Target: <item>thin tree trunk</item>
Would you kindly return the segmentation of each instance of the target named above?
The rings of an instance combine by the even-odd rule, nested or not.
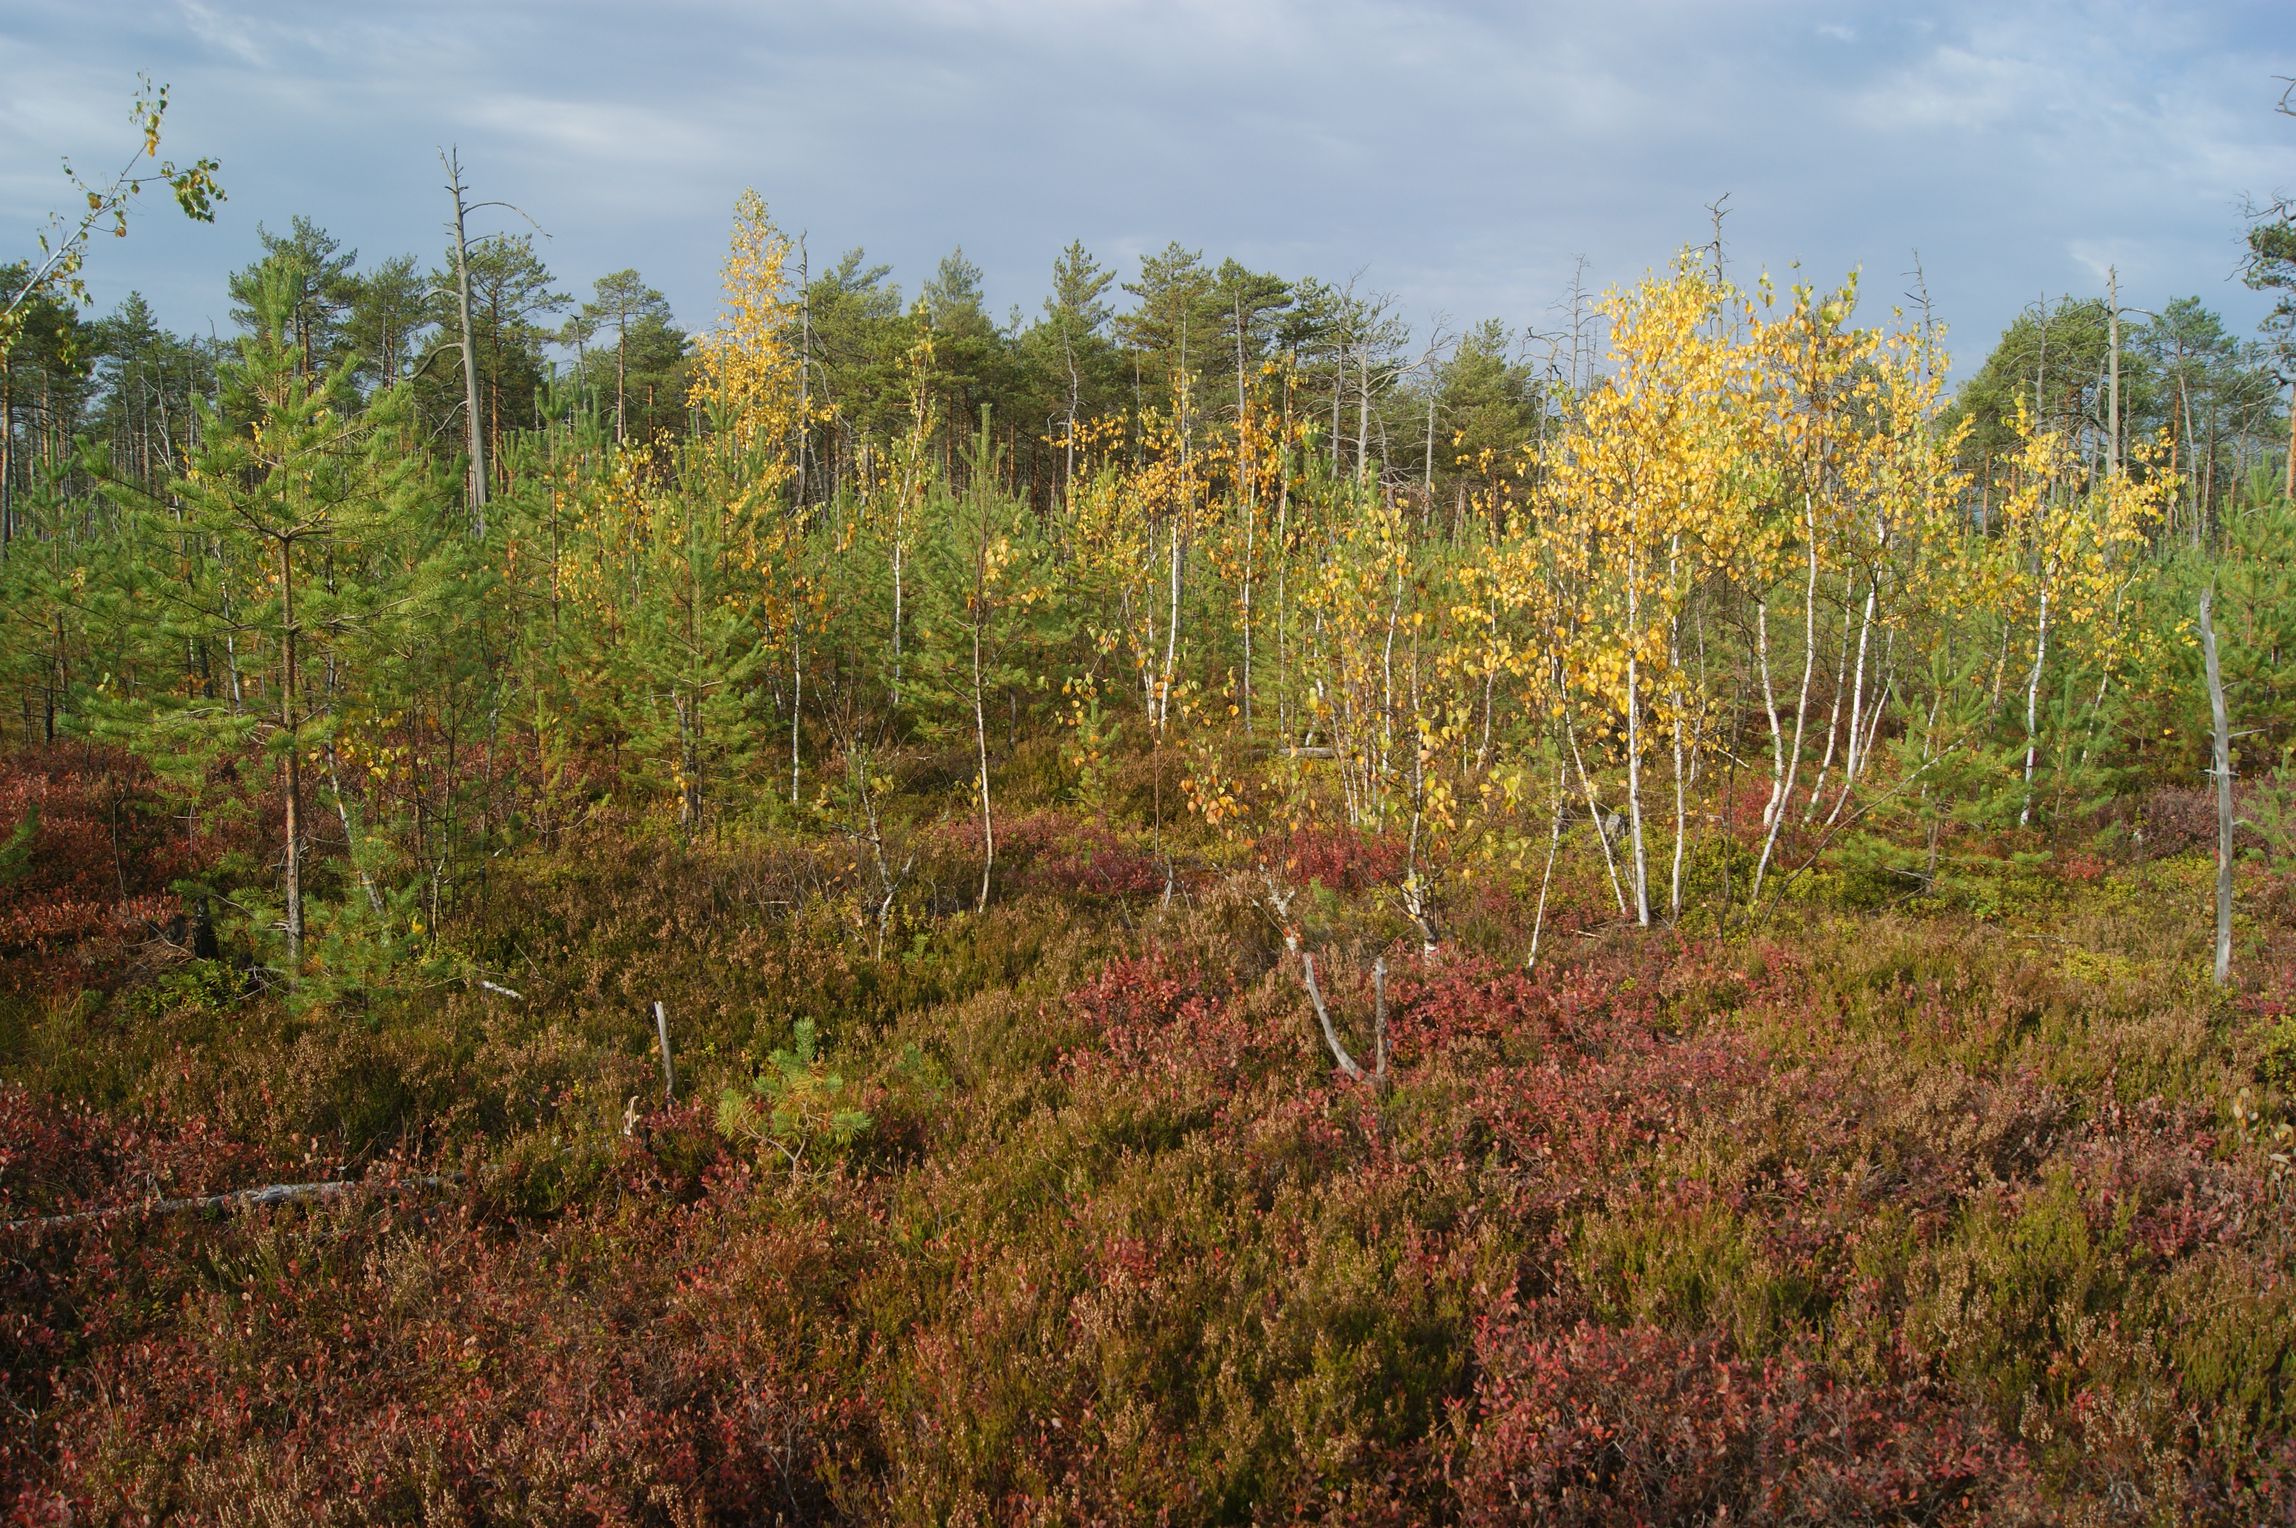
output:
[[[627,442],[626,421],[627,384],[626,365],[627,314],[617,311],[616,374],[615,441],[618,446]]]
[[[303,927],[299,808],[300,786],[300,749],[297,704],[297,628],[295,622],[291,537],[278,537],[282,608],[281,724],[287,738],[284,753],[285,796],[284,817],[284,925],[288,948],[289,980],[293,980],[300,968]]]
[[[2108,266],[2108,412],[2107,469],[2109,474],[2117,474],[2120,466],[2120,312],[2117,293],[2117,267]]]
[[[1687,776],[1686,701],[1681,680],[1682,664],[1679,610],[1668,618],[1668,651],[1671,716],[1674,809],[1673,838],[1669,886],[1670,920],[1679,922],[1682,910],[1682,885],[1687,826]],[[1678,571],[1679,534],[1670,540],[1668,586],[1671,591]]]
[[[1859,629],[1853,681],[1850,692],[1850,726],[1843,764],[1844,771],[1840,795],[1827,819],[1829,827],[1837,821],[1850,796],[1857,777],[1863,737],[1865,677],[1869,641],[1877,603],[1878,577],[1870,580]]]
[[[1625,572],[1628,638],[1627,642],[1625,712],[1627,738],[1628,814],[1636,922],[1646,928],[1650,923],[1646,853],[1640,789],[1640,755],[1641,751],[1639,662],[1636,655],[1640,632],[1639,574],[1630,551]]]
[[[1357,449],[1354,480],[1360,485],[1364,480],[1367,468],[1368,448],[1370,385],[1371,375],[1367,364],[1359,356],[1358,377],[1359,405]]]
[[[984,846],[984,863],[975,912],[985,911],[995,856],[990,778],[986,745],[982,642],[984,626],[988,617],[987,591],[988,505],[985,486],[976,484],[973,489],[980,501],[980,523],[976,557],[976,577],[971,638],[971,664],[978,775]]]
[[[1182,540],[1181,521],[1185,513],[1185,504],[1175,510],[1170,527],[1169,570],[1169,611],[1165,635],[1165,647],[1158,685],[1156,723],[1160,735],[1167,729],[1169,704],[1176,674],[1177,633],[1179,629],[1182,574]]]
[[[2020,828],[2029,825],[2032,810],[2033,784],[2037,761],[2038,721],[2038,698],[2043,675],[2049,627],[2050,593],[2045,587],[2039,601],[2034,661],[2030,672],[2025,716],[2027,742],[2023,770],[2023,798],[2019,819]]]
[[[1805,593],[1805,641],[1804,668],[1797,699],[1792,747],[1787,757],[1786,771],[1769,824],[1749,895],[1749,906],[1756,904],[1792,794],[1803,747],[1810,686],[1813,675],[1815,655],[1815,601],[1819,572],[1819,562],[1813,502],[1805,493],[1805,530],[1808,546],[1808,572]]]
[[[1074,356],[1073,346],[1064,321],[1062,327],[1063,351],[1069,378],[1069,388],[1067,401],[1063,485],[1064,491],[1072,500],[1075,469],[1077,423],[1080,404],[1081,380]]]
[[[1179,417],[1180,471],[1180,497],[1172,520],[1169,565],[1169,592],[1170,606],[1166,632],[1166,643],[1158,701],[1157,725],[1160,736],[1168,726],[1169,704],[1176,683],[1177,639],[1180,630],[1184,531],[1192,507],[1190,381],[1187,358],[1188,328],[1182,323],[1179,354],[1180,372],[1176,406]]]
[[[673,696],[673,707],[679,731],[682,786],[680,797],[680,824],[689,839],[698,831],[702,802],[702,790],[698,733],[698,694],[678,693]]]
[[[1766,829],[1780,810],[1786,775],[1785,751],[1769,656],[1769,644],[1767,624],[1767,601],[1766,597],[1756,599],[1756,652],[1766,715],[1773,744],[1773,777],[1772,790],[1763,815],[1763,824]]]
[[[351,814],[340,780],[334,744],[331,739],[326,745],[325,754],[330,788],[345,837],[345,853],[360,881],[371,911],[379,917],[385,912],[382,899],[365,865]]]
[[[1686,704],[1678,681],[1674,688],[1674,716],[1672,720],[1672,743],[1674,778],[1674,841],[1672,847],[1669,887],[1670,920],[1680,922],[1683,901],[1683,878],[1687,832],[1688,742],[1686,736]],[[1679,667],[1679,651],[1672,656]]]
[[[1826,745],[1822,756],[1820,769],[1803,812],[1804,824],[1814,821],[1816,811],[1825,790],[1840,740],[1840,715],[1847,684],[1849,665],[1849,646],[1847,638],[1847,608],[1850,594],[1854,587],[1854,571],[1845,577],[1844,609],[1845,625],[1842,644],[1837,654],[1837,677],[1826,734]]]
[[[2216,940],[2213,975],[2217,986],[2229,983],[2232,941],[2234,804],[2228,712],[2221,678],[2217,640],[2212,618],[2213,588],[2203,588],[2199,603],[2199,628],[2202,639],[2205,679],[2210,699],[2218,829],[2216,895]]]
[[[2178,383],[2179,400],[2182,417],[2182,430],[2172,442],[2171,472],[2181,477],[2185,487],[2189,536],[2196,549],[2202,545],[2202,525],[2205,518],[2205,492],[2199,492],[2201,474],[2188,469],[2195,444],[2188,390],[2184,378],[2180,376]],[[2185,460],[2179,461],[2179,447]]]
[[[1525,964],[1526,972],[1534,970],[1540,949],[1544,914],[1554,866],[1558,852],[1565,807],[1565,765],[1558,757],[1550,829],[1550,845],[1534,915],[1534,923]]]
[[[1571,755],[1582,789],[1594,835],[1613,889],[1619,911],[1622,915],[1628,912],[1628,903],[1612,849],[1610,835],[1606,829],[1590,777],[1586,769],[1572,723],[1566,709],[1565,732]]]
[[[805,237],[801,234],[799,241],[800,349],[799,359],[794,499],[802,517],[808,484],[807,468],[812,429],[812,417],[810,409],[810,290],[809,269]]]
[[[1312,956],[1302,950],[1301,958],[1304,983],[1320,1025],[1322,1034],[1339,1070],[1351,1080],[1361,1082],[1366,1080],[1363,1070],[1348,1053],[1337,1035],[1315,976]]]
[[[1376,808],[1384,810],[1393,749],[1394,695],[1393,656],[1403,591],[1402,569],[1399,559],[1392,569],[1392,593],[1382,651],[1382,683],[1380,733],[1376,771],[1370,784],[1376,793]]]
[[[1495,706],[1495,679],[1500,667],[1498,652],[1498,592],[1495,582],[1490,593],[1487,636],[1489,644],[1484,657],[1483,716],[1476,758],[1477,767],[1487,766],[1492,748],[1493,717]],[[1461,779],[1465,778],[1463,767]]]
[[[1437,408],[1437,397],[1434,371],[1431,364],[1428,382],[1428,397],[1423,468],[1423,499],[1432,507],[1435,427]]]
[[[793,806],[800,802],[801,778],[800,726],[804,675],[802,637],[802,593],[792,604],[791,634],[793,678],[793,694],[790,715],[790,799]]]
[[[1284,386],[1284,433],[1280,443],[1279,489],[1275,552],[1276,570],[1279,728],[1288,744],[1292,739],[1289,680],[1288,607],[1288,515],[1291,481],[1291,407],[1290,382],[1288,374]]]
[[[1242,718],[1247,735],[1251,732],[1253,715],[1253,635],[1252,602],[1256,528],[1257,452],[1249,433],[1245,367],[1244,320],[1239,293],[1236,314],[1237,455],[1244,496],[1245,524],[1245,553],[1241,572],[1242,676]]]
[[[903,573],[905,528],[901,503],[896,504],[891,560],[892,602],[892,705],[896,714],[900,705],[904,648],[903,643]]]
[[[6,557],[14,540],[13,467],[14,415],[13,371],[10,354],[0,350],[0,560]]]

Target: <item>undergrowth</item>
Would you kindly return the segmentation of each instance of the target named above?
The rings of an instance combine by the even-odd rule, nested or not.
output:
[[[2207,865],[2189,850],[1941,877],[1936,894],[1877,906],[1854,884],[1816,882],[1753,928],[1640,932],[1603,918],[1603,887],[1564,874],[1539,967],[1523,971],[1524,887],[1475,891],[1451,943],[1424,959],[1379,893],[1385,844],[1303,834],[1258,847],[1308,886],[1334,1021],[1367,1054],[1373,956],[1387,960],[1389,1086],[1361,1087],[1335,1073],[1282,942],[1243,870],[1043,808],[1009,830],[1009,889],[978,914],[964,898],[979,847],[963,825],[927,826],[915,907],[879,958],[817,847],[787,836],[688,846],[606,823],[501,859],[461,960],[395,991],[298,1002],[169,935],[187,865],[115,803],[52,773],[10,788],[40,795],[51,854],[36,896],[10,887],[0,1036],[0,1501],[16,1522],[898,1522],[2249,1523],[2285,1519],[2296,1492],[2296,1242],[2288,1124],[2296,1074],[2288,888],[2245,880],[2243,985],[2224,995],[2205,982]],[[32,1221],[279,1182],[357,1178],[389,1189],[236,1214],[139,1212],[41,1227]],[[678,1083],[666,1101],[651,1004],[667,1014]]]

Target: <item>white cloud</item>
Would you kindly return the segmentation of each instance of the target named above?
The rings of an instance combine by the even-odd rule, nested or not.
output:
[[[1918,62],[1897,70],[1858,95],[1855,108],[1863,125],[1879,131],[1941,130],[1947,132],[1972,132],[1994,128],[2032,100],[2035,83],[2030,70],[2018,59],[1980,54],[1959,45],[1937,46]]]
[[[226,17],[217,13],[214,8],[197,0],[179,0],[179,9],[190,32],[208,48],[225,53],[252,69],[265,70],[273,67],[272,57],[255,37],[248,18],[241,16]]]

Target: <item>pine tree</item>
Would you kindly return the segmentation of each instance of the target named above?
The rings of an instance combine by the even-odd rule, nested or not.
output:
[[[267,756],[278,780],[279,920],[289,980],[301,973],[307,924],[309,772],[356,683],[351,656],[393,612],[408,562],[405,548],[414,466],[398,447],[391,425],[404,393],[389,393],[370,410],[358,407],[348,362],[315,376],[304,371],[295,315],[303,272],[283,258],[248,288],[256,327],[222,371],[220,405],[201,409],[199,446],[164,504],[135,500],[142,587],[164,599],[171,645],[187,652],[228,652],[228,685],[200,673],[186,686],[147,682],[112,719],[162,772],[196,797],[211,775]]]
[[[630,386],[634,371],[644,381],[659,381],[666,348],[674,354],[683,348],[682,336],[672,339],[671,311],[663,293],[646,285],[635,269],[625,269],[602,276],[594,285],[595,298],[582,306],[579,316],[588,328],[612,348],[614,373],[614,431],[617,442],[630,438]],[[650,429],[640,428],[640,438],[649,438]],[[645,412],[650,422],[654,412],[650,405]]]

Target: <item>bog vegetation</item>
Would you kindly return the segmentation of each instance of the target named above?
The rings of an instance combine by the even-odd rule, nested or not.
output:
[[[2226,1522],[2273,1519],[2296,1503],[2296,884],[2287,325],[2247,342],[2192,299],[2141,313],[2111,294],[2031,311],[1951,390],[1942,327],[1916,295],[1734,278],[1718,241],[1571,310],[1560,339],[1412,332],[1383,297],[1164,250],[1125,284],[1072,244],[1039,316],[997,323],[960,253],[909,304],[860,250],[818,266],[752,194],[735,205],[721,311],[690,336],[634,270],[567,298],[527,237],[486,236],[454,170],[454,245],[368,266],[300,218],[231,283],[241,333],[222,344],[168,335],[136,298],[91,323],[47,264],[19,268],[0,345],[0,679],[10,734],[0,807],[0,1500],[17,1521]],[[2296,281],[2296,241],[2269,215],[2251,238],[2260,284]],[[2196,619],[2206,589],[2230,729],[2220,768]],[[2229,975],[2212,975],[2220,855],[2233,881]],[[274,1183],[332,1186],[273,1204],[178,1202]]]

